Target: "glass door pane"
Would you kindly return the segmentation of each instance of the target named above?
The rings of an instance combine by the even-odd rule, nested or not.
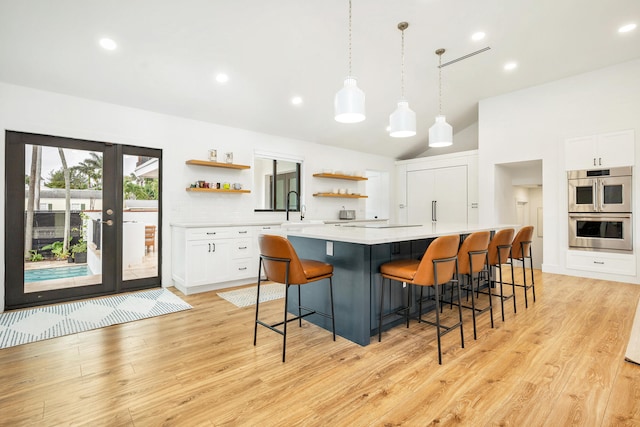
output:
[[[24,262],[24,293],[40,292],[102,284],[102,263],[100,231],[101,227],[103,159],[103,152],[50,146],[24,144],[25,197],[24,206],[25,223]]]
[[[143,155],[123,154],[123,182],[122,195],[123,199],[122,232],[123,249],[122,254],[122,266],[123,280],[128,281],[159,276],[158,262],[159,244],[159,173],[160,164],[159,158]]]

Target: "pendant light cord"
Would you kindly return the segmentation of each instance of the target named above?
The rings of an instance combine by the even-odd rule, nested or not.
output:
[[[352,76],[352,2],[353,1],[349,0],[349,20],[348,25],[349,35],[348,56],[348,62],[349,76]]]
[[[403,100],[404,98],[404,63],[405,59],[404,50],[404,28],[401,32],[401,84],[401,96]]]
[[[441,48],[435,51],[439,58],[438,62],[439,78],[439,115],[442,115],[442,55],[445,51],[445,49]]]

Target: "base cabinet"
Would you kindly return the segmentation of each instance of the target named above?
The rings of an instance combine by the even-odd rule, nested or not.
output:
[[[259,262],[258,235],[263,234],[277,234],[281,231],[279,225],[200,227],[172,226],[172,275],[174,286],[186,295],[248,284],[257,281]]]

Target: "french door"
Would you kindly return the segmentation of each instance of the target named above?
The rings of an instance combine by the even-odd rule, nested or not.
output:
[[[16,308],[161,286],[161,150],[101,142],[6,131],[5,250],[5,294],[6,308]]]

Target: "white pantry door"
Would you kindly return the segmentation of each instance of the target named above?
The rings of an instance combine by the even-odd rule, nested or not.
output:
[[[436,221],[444,223],[467,223],[467,165],[411,171],[407,172],[407,199],[408,223],[413,224],[427,223],[432,221],[432,215]]]

